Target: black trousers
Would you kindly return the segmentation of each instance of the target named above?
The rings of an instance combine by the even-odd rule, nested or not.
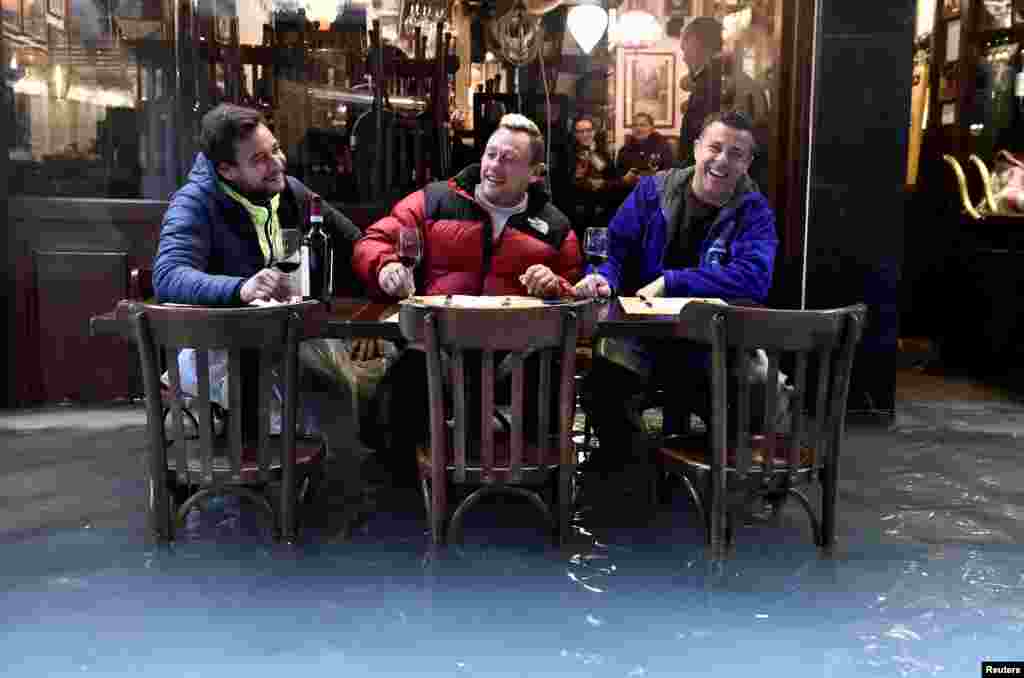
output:
[[[663,434],[670,435],[688,431],[690,414],[696,414],[710,430],[713,414],[710,406],[711,388],[707,370],[695,368],[684,356],[695,347],[687,342],[656,342],[649,346],[653,366],[648,377],[600,356],[595,356],[592,369],[584,380],[582,402],[600,442],[598,457],[605,463],[616,463],[643,452],[632,448],[635,437],[643,432],[640,411],[648,406],[661,406],[663,410]],[[761,430],[764,408],[764,384],[751,384],[750,431]],[[732,396],[736,391],[730,376],[728,430],[735,430],[736,404]]]

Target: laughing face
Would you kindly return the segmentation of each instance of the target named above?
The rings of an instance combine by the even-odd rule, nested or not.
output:
[[[261,124],[246,138],[239,141],[236,148],[236,156],[234,164],[220,163],[217,169],[220,174],[235,185],[246,195],[258,199],[267,199],[283,191],[285,187],[284,169],[286,160],[283,152],[277,140],[267,127]]]
[[[692,184],[694,192],[699,199],[706,203],[720,206],[726,203],[732,196],[739,180],[749,169],[753,156],[754,139],[748,131],[734,129],[720,122],[713,122],[702,134],[695,144],[696,170]]]
[[[481,161],[481,189],[484,197],[494,205],[511,207],[520,203],[528,188],[532,174],[530,137],[526,132],[514,131],[500,127],[489,139]]]

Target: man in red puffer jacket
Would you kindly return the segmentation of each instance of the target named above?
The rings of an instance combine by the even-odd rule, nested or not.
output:
[[[376,297],[404,298],[413,294],[528,295],[546,298],[572,295],[572,285],[580,276],[581,258],[578,244],[567,217],[552,204],[543,184],[544,139],[536,125],[524,116],[513,114],[504,116],[487,143],[480,165],[471,165],[447,182],[435,182],[399,201],[387,217],[370,226],[354,248],[353,269]],[[402,471],[411,470],[412,447],[427,436],[427,405],[424,356],[421,351],[407,350],[392,367],[379,392],[390,396],[389,412],[403,412],[402,420],[387,423]],[[422,245],[422,261],[414,273],[399,261],[399,234],[403,228],[418,230]]]

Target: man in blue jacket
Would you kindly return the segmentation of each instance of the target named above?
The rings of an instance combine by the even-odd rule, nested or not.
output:
[[[204,305],[234,305],[272,299],[283,300],[287,295],[287,275],[270,268],[269,263],[284,256],[281,228],[304,228],[308,189],[299,181],[284,174],[285,156],[259,111],[223,103],[204,115],[200,143],[202,152],[197,155],[186,184],[173,195],[164,217],[152,278],[159,301]],[[335,248],[335,261],[340,263],[336,276],[342,296],[357,283],[354,275],[337,275],[349,271],[352,246],[362,233],[349,219],[324,202],[324,224]]]
[[[696,165],[682,169],[672,169],[641,180],[610,223],[608,260],[588,273],[576,286],[578,296],[716,297],[728,301],[764,303],[770,290],[777,244],[774,212],[747,173],[756,151],[751,120],[739,111],[709,114],[694,145]],[[585,386],[584,401],[605,453],[593,465],[600,467],[616,466],[622,461],[609,455],[627,453],[640,427],[626,406],[629,399],[654,385],[685,392],[705,380],[706,352],[671,341],[601,341]]]
[[[285,174],[285,156],[259,111],[223,103],[204,115],[198,153],[186,184],[173,195],[164,217],[152,276],[158,301],[213,306],[242,305],[258,300],[286,300],[290,293],[287,275],[270,267],[274,260],[284,258],[282,228],[304,228],[309,190],[299,181]],[[359,439],[359,416],[348,349],[337,340],[313,340],[300,345],[301,426],[308,431],[318,430],[327,435],[333,459],[350,474],[354,462],[367,453]],[[351,221],[325,202],[323,206],[324,225],[335,249],[336,295],[359,296],[360,287],[350,268],[351,250],[361,233]],[[226,353],[212,351],[211,368],[211,397],[227,407]],[[194,395],[196,384],[194,352],[184,350],[179,358],[183,390]],[[279,412],[271,414],[272,428],[279,425]],[[360,345],[352,353],[373,353]]]

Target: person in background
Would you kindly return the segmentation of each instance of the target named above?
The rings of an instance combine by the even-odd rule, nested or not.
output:
[[[722,110],[722,89],[724,66],[721,56],[723,44],[722,25],[713,17],[696,17],[685,26],[681,34],[681,49],[688,73],[680,83],[681,88],[690,92],[680,131],[679,146],[679,166],[686,167],[693,165],[695,160],[694,149],[705,119],[711,114]]]
[[[237,306],[259,301],[287,301],[292,291],[288,275],[272,268],[271,262],[285,256],[281,229],[304,227],[309,190],[298,180],[285,174],[285,157],[278,142],[258,111],[230,104],[220,104],[202,118],[200,147],[187,181],[172,197],[164,216],[153,271],[153,281],[158,301],[209,306]],[[336,340],[304,341],[300,348],[302,393],[300,399],[308,429],[319,430],[328,437],[332,457],[341,462],[367,454],[358,438],[358,414],[354,386],[348,372],[348,350]],[[337,295],[360,296],[358,280],[348,272],[353,245],[362,233],[347,217],[323,202],[324,225],[335,248]],[[194,353],[187,351],[181,353],[180,363],[183,386],[190,384],[194,394],[196,381]],[[214,398],[227,408],[226,382],[212,384]],[[211,360],[212,373],[226,375],[226,354]],[[362,345],[355,347],[361,356],[372,352]]]
[[[497,130],[490,136],[479,164],[469,166],[448,181],[432,183],[399,201],[385,218],[370,226],[354,250],[353,267],[372,294],[392,301],[414,295],[528,295],[546,298],[572,295],[581,270],[580,249],[567,217],[552,204],[543,183],[545,141],[537,125],[519,113],[502,116]],[[395,456],[392,470],[405,480],[413,469],[413,447],[427,437],[428,418],[425,357],[422,351],[411,348],[403,352],[388,372],[381,394],[382,430],[391,436],[390,446]],[[414,272],[401,263],[398,251],[399,235],[403,228],[417,231],[422,243],[422,259]]]
[[[743,113],[731,112],[710,115],[696,142],[696,165],[664,171],[642,178],[609,225],[609,255],[606,262],[590,269],[576,287],[579,297],[607,297],[611,295],[661,297],[710,297],[736,302],[764,304],[770,289],[778,240],[774,212],[747,173],[756,151],[751,122]],[[594,365],[584,384],[583,401],[600,440],[600,449],[591,466],[613,470],[627,459],[639,424],[625,403],[657,385],[672,393],[667,400],[684,402],[705,377],[707,352],[672,341],[602,340],[594,357]]]
[[[583,234],[588,227],[606,227],[618,204],[610,200],[616,179],[614,164],[605,146],[597,141],[594,119],[588,115],[580,115],[573,124],[573,136],[564,173],[563,185],[559,187],[563,209],[569,215],[579,242],[583,241]]]
[[[667,139],[654,129],[653,117],[644,111],[634,115],[631,133],[626,139],[624,146],[620,149],[616,163],[617,174],[626,190],[630,190],[636,185],[640,178],[671,167],[673,163],[672,151]]]

